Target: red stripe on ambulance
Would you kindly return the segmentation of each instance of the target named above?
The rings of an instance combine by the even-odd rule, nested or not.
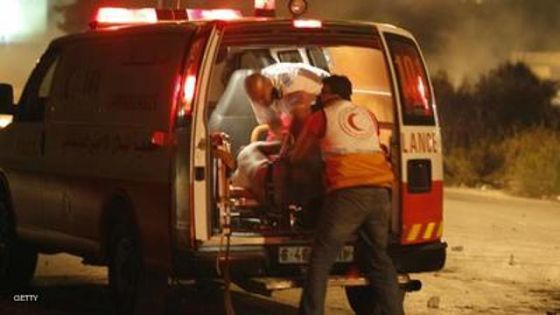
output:
[[[428,242],[437,240],[441,238],[443,215],[442,217],[443,197],[443,181],[433,181],[431,191],[426,193],[412,193],[408,192],[408,187],[407,183],[402,183],[402,215],[401,222],[402,226],[401,241],[402,244],[412,244]]]

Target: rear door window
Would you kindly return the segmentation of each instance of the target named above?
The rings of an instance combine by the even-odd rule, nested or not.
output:
[[[385,34],[397,77],[401,102],[404,125],[435,125],[434,110],[430,85],[424,65],[416,44],[411,39],[401,36],[393,34]]]

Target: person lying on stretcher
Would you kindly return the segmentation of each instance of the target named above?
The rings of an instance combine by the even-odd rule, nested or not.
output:
[[[321,79],[329,75],[327,71],[301,63],[279,63],[267,67],[256,73],[248,76],[245,80],[245,87],[258,123],[268,129],[268,135],[265,141],[255,141],[243,148],[237,158],[237,168],[232,177],[232,185],[244,188],[252,193],[260,203],[267,203],[264,189],[268,165],[271,161],[269,157],[276,154],[281,156],[299,132],[304,121],[311,112],[311,106],[320,92],[322,87]],[[279,184],[290,188],[285,195],[295,203],[304,203],[308,199],[318,194],[322,187],[320,167],[320,156],[318,155],[317,162],[312,165],[290,166],[284,177],[289,183]],[[305,168],[305,172],[298,171],[298,167]]]

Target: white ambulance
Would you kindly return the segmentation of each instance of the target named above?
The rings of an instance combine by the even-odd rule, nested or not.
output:
[[[0,130],[0,288],[17,289],[32,280],[38,252],[49,253],[67,252],[84,257],[84,263],[109,266],[109,283],[121,313],[130,312],[144,275],[154,271],[169,279],[218,279],[227,268],[227,279],[252,292],[266,293],[300,286],[307,262],[312,229],[297,224],[293,208],[281,203],[271,212],[268,204],[260,204],[248,193],[230,185],[231,163],[241,147],[250,143],[252,133],[258,126],[242,82],[248,74],[278,62],[301,62],[349,77],[354,86],[353,101],[369,108],[380,121],[382,143],[389,149],[397,180],[393,192],[393,206],[389,251],[400,274],[401,287],[406,291],[419,290],[419,282],[410,279],[408,273],[440,270],[444,265],[446,244],[442,239],[442,208],[443,200],[441,140],[432,87],[426,67],[416,41],[408,31],[386,24],[301,19],[243,18],[231,10],[181,10],[101,8],[91,30],[54,40],[39,60],[28,81],[18,104],[14,104],[11,85],[0,84],[0,114],[13,115],[13,121]],[[352,308],[373,314],[376,302],[368,295],[367,283],[357,270],[352,243],[340,254],[329,284],[345,286]],[[320,209],[299,209],[313,213]]]

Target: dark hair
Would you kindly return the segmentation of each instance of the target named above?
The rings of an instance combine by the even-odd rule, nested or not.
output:
[[[328,86],[331,93],[339,95],[342,98],[346,100],[351,100],[352,88],[352,84],[350,80],[346,76],[340,75],[332,75],[322,79],[323,85]]]

